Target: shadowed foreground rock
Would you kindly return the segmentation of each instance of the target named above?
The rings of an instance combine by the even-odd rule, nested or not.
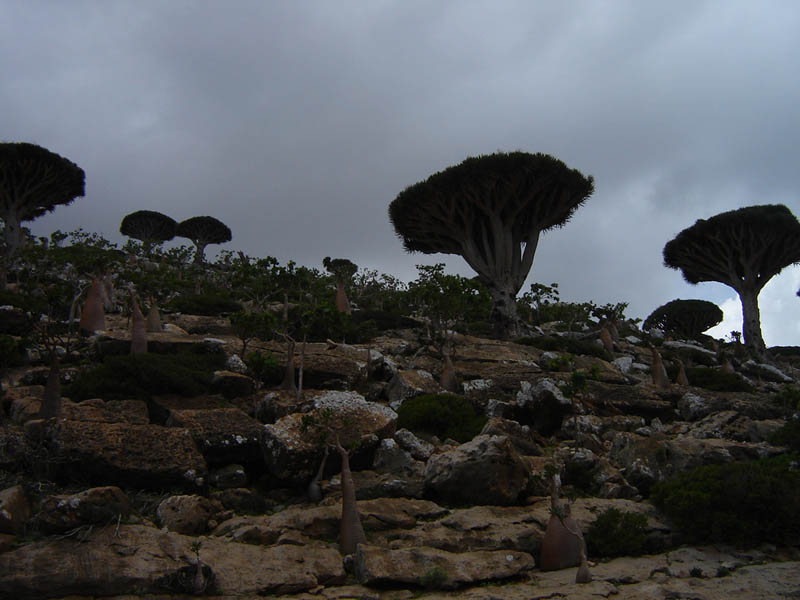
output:
[[[361,544],[358,548],[355,558],[355,568],[356,576],[362,584],[373,586],[407,585],[451,589],[487,581],[512,578],[534,568],[534,558],[527,553],[510,550],[454,553],[428,548],[415,548],[393,549]]]
[[[115,527],[107,527],[94,533],[86,541],[37,542],[0,555],[0,597],[36,600],[44,598],[57,598],[73,594],[104,596],[128,594],[179,594],[188,590],[175,589],[177,574],[192,564],[194,554],[190,545],[198,539],[137,525],[121,525],[115,535]],[[305,548],[291,545],[265,547],[204,538],[200,550],[202,562],[210,567],[215,576],[215,593],[241,596],[303,592],[319,585],[342,583],[344,579],[341,557],[334,547]]]

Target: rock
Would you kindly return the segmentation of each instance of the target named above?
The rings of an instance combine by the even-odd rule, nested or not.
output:
[[[538,380],[534,386],[525,380],[520,382],[521,391],[517,393],[516,399],[520,423],[529,425],[543,435],[550,435],[561,428],[564,417],[573,410],[572,402],[565,397],[554,381],[548,378]]]
[[[399,473],[411,471],[416,461],[412,458],[411,454],[402,448],[391,438],[386,438],[381,441],[379,446],[376,450],[373,460],[373,468],[380,473]]]
[[[241,374],[246,374],[248,369],[247,365],[245,363],[237,354],[233,354],[227,358],[225,365],[226,370]]]
[[[247,481],[247,475],[243,466],[236,464],[231,464],[213,471],[209,475],[209,483],[213,486],[221,489],[240,488],[246,485]]]
[[[749,360],[742,365],[742,369],[746,374],[766,380],[781,383],[790,383],[794,381],[793,379],[771,364],[757,363],[753,360]]]
[[[633,358],[629,356],[624,356],[616,359],[611,362],[624,374],[628,373],[630,371],[633,364]]]
[[[214,372],[211,386],[214,393],[220,393],[228,399],[249,396],[255,391],[255,382],[252,378],[240,373],[226,370],[223,370]]]
[[[412,397],[424,394],[433,394],[441,392],[441,388],[429,372],[422,370],[399,370],[390,381],[386,391],[390,406],[393,410],[397,410],[404,401]]]
[[[355,573],[360,583],[371,586],[402,585],[420,586],[436,589],[453,589],[490,580],[501,580],[516,577],[534,568],[534,559],[529,554],[512,550],[453,553],[430,548],[415,548],[393,549],[360,544],[355,555]]]
[[[390,437],[394,434],[397,418],[396,413],[387,407],[367,401],[357,393],[328,391],[313,397],[313,410],[305,415],[297,413],[285,416],[274,423],[263,426],[261,441],[261,449],[269,472],[280,481],[297,485],[304,485],[315,475],[322,457],[322,448],[317,437],[311,432],[307,431],[303,425],[304,419],[328,420],[332,423],[347,424],[342,430],[342,444],[361,441],[361,445],[350,458],[352,468],[356,470],[372,464],[372,454],[380,439]]]
[[[258,493],[248,488],[231,488],[211,492],[210,497],[215,500],[221,503],[225,509],[233,511],[238,514],[263,514],[275,504],[269,501]]]
[[[203,410],[171,410],[166,423],[167,427],[181,427],[189,430],[193,439],[205,458],[209,465],[219,466],[234,463],[248,465],[261,463],[261,455],[260,440],[262,425],[237,408],[219,408]]]
[[[160,524],[173,532],[189,535],[197,535],[205,533],[209,530],[209,522],[215,519],[218,513],[222,512],[223,508],[222,504],[215,500],[196,495],[180,495],[178,496],[171,496],[162,501],[157,508],[156,514]]]
[[[508,437],[518,452],[523,455],[536,456],[541,455],[541,451],[533,434],[529,426],[524,426],[516,421],[494,417],[487,421],[480,433],[482,435],[499,435]]]
[[[31,515],[31,508],[23,488],[21,485],[17,485],[0,491],[0,533],[7,534],[18,534],[23,532],[26,524]]]
[[[107,484],[160,489],[176,487],[193,489],[203,483],[207,470],[206,464],[187,429],[125,423],[108,423],[61,421],[46,432],[53,459],[53,467],[63,476],[74,476],[81,480]]]
[[[367,500],[385,498],[409,498],[422,499],[424,495],[424,463],[415,460],[412,467],[400,473],[385,473],[369,470],[364,470],[353,473],[353,477],[356,488],[356,496],[358,500]],[[322,486],[327,496],[341,491],[341,482],[337,476]]]
[[[303,399],[298,400],[295,392],[287,390],[278,390],[265,393],[257,402],[255,412],[255,417],[262,423],[271,424],[283,417],[293,413],[302,412],[307,402]]]
[[[97,524],[107,525],[127,516],[130,511],[130,502],[126,494],[116,486],[107,486],[88,489],[77,494],[67,495],[49,496],[43,500],[38,515],[38,520],[42,528],[49,533],[62,533],[84,525]]]
[[[530,475],[526,461],[521,457],[508,438],[504,436],[479,435],[471,441],[439,454],[432,456],[427,463],[425,473],[425,486],[427,491],[435,497],[454,504],[474,504],[507,505],[516,503],[522,491],[526,488]]]
[[[118,528],[97,528],[83,541],[65,540],[56,544],[49,540],[31,543],[0,555],[0,597],[24,600],[37,600],[42,597],[42,590],[47,590],[48,597],[81,596],[129,596],[134,590],[137,595],[172,594],[185,598],[192,591],[180,586],[181,576],[194,569],[193,538],[140,525],[123,525]],[[345,581],[341,557],[335,548],[324,546],[309,548],[287,544],[270,547],[263,547],[204,537],[200,551],[202,563],[213,568],[214,587],[204,590],[206,594],[233,597],[249,597],[309,591],[321,585],[335,585]]]
[[[682,418],[687,421],[696,421],[708,415],[712,409],[708,402],[701,397],[688,391],[678,402],[678,410]]]
[[[419,438],[410,431],[406,429],[400,429],[395,432],[394,438],[403,449],[410,453],[415,460],[423,461],[427,461],[429,457],[433,454],[435,448],[432,444]]]

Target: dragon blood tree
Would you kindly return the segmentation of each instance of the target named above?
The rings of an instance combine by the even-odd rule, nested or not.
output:
[[[692,284],[708,281],[724,283],[736,291],[742,303],[743,329],[746,348],[759,357],[766,356],[766,348],[761,332],[758,296],[765,284],[785,267],[800,261],[800,223],[785,205],[758,205],[721,213],[710,218],[697,220],[694,225],[682,231],[672,240],[666,244],[663,251],[664,266],[681,270],[685,280]]]
[[[722,310],[714,303],[703,300],[682,300],[676,299],[657,308],[646,318],[643,324],[643,329],[648,330],[654,328],[659,329],[666,333],[672,333],[682,337],[693,339],[712,327],[720,323],[724,317]]]
[[[5,254],[1,271],[0,287],[5,287],[5,277],[7,261],[15,254],[21,243],[21,222],[32,220],[54,210],[56,206],[69,204],[77,197],[82,197],[85,192],[85,173],[80,167],[63,157],[37,145],[28,143],[0,143],[0,218],[4,222],[3,239],[5,247]]]
[[[129,214],[124,217],[120,226],[120,233],[127,236],[138,240],[143,243],[145,254],[149,256],[154,246],[173,239],[176,234],[177,223],[172,218],[157,211],[141,210]]]
[[[204,255],[205,247],[210,244],[219,244],[231,241],[232,235],[230,228],[216,218],[209,216],[195,216],[181,222],[177,225],[176,234],[177,236],[186,238],[192,241],[196,249],[194,257],[194,263],[201,264],[205,261]]]
[[[515,299],[530,270],[541,233],[564,225],[594,191],[593,178],[568,167],[562,161],[542,153],[511,152],[471,157],[403,190],[389,206],[390,219],[406,250],[411,252],[456,254],[462,256],[489,290],[492,298],[491,318],[495,335],[505,339],[519,332]]]

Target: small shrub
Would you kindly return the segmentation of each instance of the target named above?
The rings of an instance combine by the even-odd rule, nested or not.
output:
[[[686,370],[688,379],[691,385],[713,391],[728,392],[748,392],[753,391],[752,386],[745,381],[742,377],[735,373],[725,373],[721,371],[707,368],[695,367]]]
[[[638,556],[647,551],[647,516],[637,513],[623,512],[616,508],[609,508],[599,515],[595,521],[591,524],[586,534],[586,539],[589,555],[593,557]]]
[[[701,578],[703,577],[703,573],[702,569],[698,567],[695,567],[691,569],[689,573],[691,577],[696,578]]]
[[[467,442],[479,434],[488,419],[484,416],[478,415],[470,402],[463,397],[445,394],[425,395],[405,400],[398,410],[398,428],[406,428],[413,432],[434,435],[442,439],[451,438],[461,443]]]
[[[766,542],[781,544],[794,544],[800,537],[800,471],[790,469],[792,460],[797,460],[797,455],[784,455],[770,459],[706,466],[680,474],[667,481],[656,484],[651,491],[651,500],[672,519],[690,540],[701,543],[725,542],[751,545]]]
[[[418,322],[406,316],[386,311],[376,310],[359,310],[352,313],[352,320],[359,325],[370,321],[378,331],[383,331],[401,329],[412,329],[419,326]]]
[[[578,370],[572,373],[568,382],[562,386],[563,393],[568,397],[573,397],[586,389],[588,376],[585,371]]]
[[[793,452],[800,453],[800,417],[796,416],[788,421],[781,428],[771,435],[769,440],[772,444],[780,446],[787,446]]]
[[[427,569],[420,579],[421,585],[427,589],[437,589],[441,588],[448,578],[447,573],[440,567],[436,566]]]
[[[777,394],[775,398],[779,404],[781,406],[790,410],[800,410],[800,390],[795,386],[786,386]]]
[[[0,334],[0,365],[7,367],[22,366],[25,362],[25,355],[23,343],[10,335]]]
[[[168,301],[163,308],[170,311],[179,312],[186,314],[209,316],[218,316],[224,314],[234,313],[242,310],[242,306],[228,295],[220,293],[211,293],[198,295],[190,294],[183,294]]]
[[[248,368],[249,374],[266,385],[276,385],[280,383],[284,376],[285,366],[280,364],[278,360],[269,352],[263,352],[257,351],[248,353],[245,362]]]
[[[214,371],[224,368],[225,360],[224,353],[203,353],[186,351],[174,355],[146,354],[118,356],[108,356],[102,363],[89,370],[81,372],[67,389],[65,395],[76,401],[92,398],[115,399],[137,398],[144,399],[161,394],[175,394],[185,396],[196,396],[209,392]]]

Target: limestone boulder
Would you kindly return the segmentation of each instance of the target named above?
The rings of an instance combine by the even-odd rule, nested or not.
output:
[[[321,439],[330,432],[339,433],[342,444],[359,443],[350,460],[352,469],[366,468],[372,464],[373,454],[381,439],[388,438],[394,434],[398,415],[388,407],[367,401],[361,395],[354,392],[327,391],[309,398],[313,403],[313,409],[307,414],[297,413],[285,416],[274,423],[263,426],[261,438],[261,450],[269,472],[275,478],[285,483],[305,484],[315,475],[323,455]],[[318,423],[323,429],[309,428],[309,422]],[[338,458],[332,456],[329,460],[333,468],[337,464]]]
[[[395,432],[394,437],[395,441],[416,460],[421,461],[427,461],[433,453],[435,449],[433,444],[419,438],[409,430],[405,429],[400,429]]]
[[[188,429],[126,423],[100,423],[62,420],[46,431],[47,445],[52,455],[54,468],[63,476],[72,477],[102,485],[139,486],[150,489],[177,488],[194,489],[203,483],[207,473],[207,466]]]
[[[218,408],[216,409],[184,410],[171,410],[166,423],[168,428],[174,427],[187,429],[209,465],[218,466],[234,463],[249,465],[261,463],[260,441],[262,425],[238,408]]]
[[[396,411],[404,401],[408,399],[419,395],[440,393],[442,389],[431,373],[425,370],[417,369],[412,369],[408,370],[398,370],[390,381],[386,391],[390,407]]]
[[[219,501],[196,495],[180,495],[167,497],[159,504],[156,510],[156,515],[160,524],[173,532],[189,535],[200,535],[216,527],[216,518],[224,510],[222,505]]]
[[[106,525],[117,522],[128,515],[130,511],[130,502],[128,496],[119,488],[115,486],[105,486],[86,490],[77,494],[48,496],[42,502],[37,518],[42,529],[50,533],[63,533],[84,525],[90,525],[99,524]]]
[[[767,444],[742,442],[714,438],[700,439],[688,436],[672,439],[659,434],[648,437],[641,436],[634,433],[620,432],[614,438],[609,454],[610,460],[623,470],[626,480],[644,493],[655,483],[666,479],[675,474],[701,466],[764,458],[778,454],[781,450]]]
[[[71,595],[87,597],[129,596],[134,590],[137,595],[162,595],[185,598],[196,595],[192,588],[195,559],[192,544],[199,539],[140,525],[123,525],[119,527],[95,528],[81,542],[71,539],[30,543],[0,555],[0,597],[24,600],[38,600],[44,597],[60,598]],[[341,557],[336,547],[320,544],[313,547],[287,544],[267,547],[239,543],[212,537],[201,539],[200,554],[206,586],[203,593],[226,597],[254,597],[275,594],[296,594],[323,586],[344,583],[345,577]]]
[[[24,531],[27,522],[31,515],[31,508],[23,487],[21,485],[17,485],[0,491],[0,534],[18,534]]]
[[[517,503],[521,494],[527,487],[530,475],[528,464],[514,447],[507,436],[499,436],[479,435],[471,441],[431,457],[426,464],[425,477],[426,492],[434,499],[439,499],[454,504],[473,504],[508,505]]]
[[[517,577],[534,568],[535,562],[532,556],[526,553],[511,550],[495,551],[480,551],[456,553],[426,547],[394,549],[360,544],[357,550],[354,561],[356,578],[365,586],[409,586],[439,589],[454,589],[491,580],[502,580]]]
[[[230,464],[214,470],[209,474],[209,483],[214,487],[224,489],[240,488],[247,484],[247,474],[244,467],[238,464]]]
[[[481,431],[481,435],[500,435],[508,437],[518,452],[523,455],[534,456],[541,455],[541,450],[538,443],[539,439],[528,425],[522,425],[516,421],[494,417],[488,420]]]
[[[126,423],[149,424],[149,415],[146,403],[140,400],[116,400],[107,402],[99,399],[90,399],[77,403],[72,402],[66,399],[62,399],[62,408],[61,417],[67,420],[106,423]]]
[[[517,413],[517,420],[521,423],[531,427],[542,435],[550,435],[559,430],[565,417],[575,411],[571,400],[565,397],[555,381],[549,378],[543,378],[532,384],[527,381],[520,381],[520,390],[516,395]]]
[[[220,370],[214,372],[212,379],[211,386],[213,392],[218,393],[229,399],[249,396],[254,393],[256,384],[254,379],[242,373],[236,372],[229,370]]]

